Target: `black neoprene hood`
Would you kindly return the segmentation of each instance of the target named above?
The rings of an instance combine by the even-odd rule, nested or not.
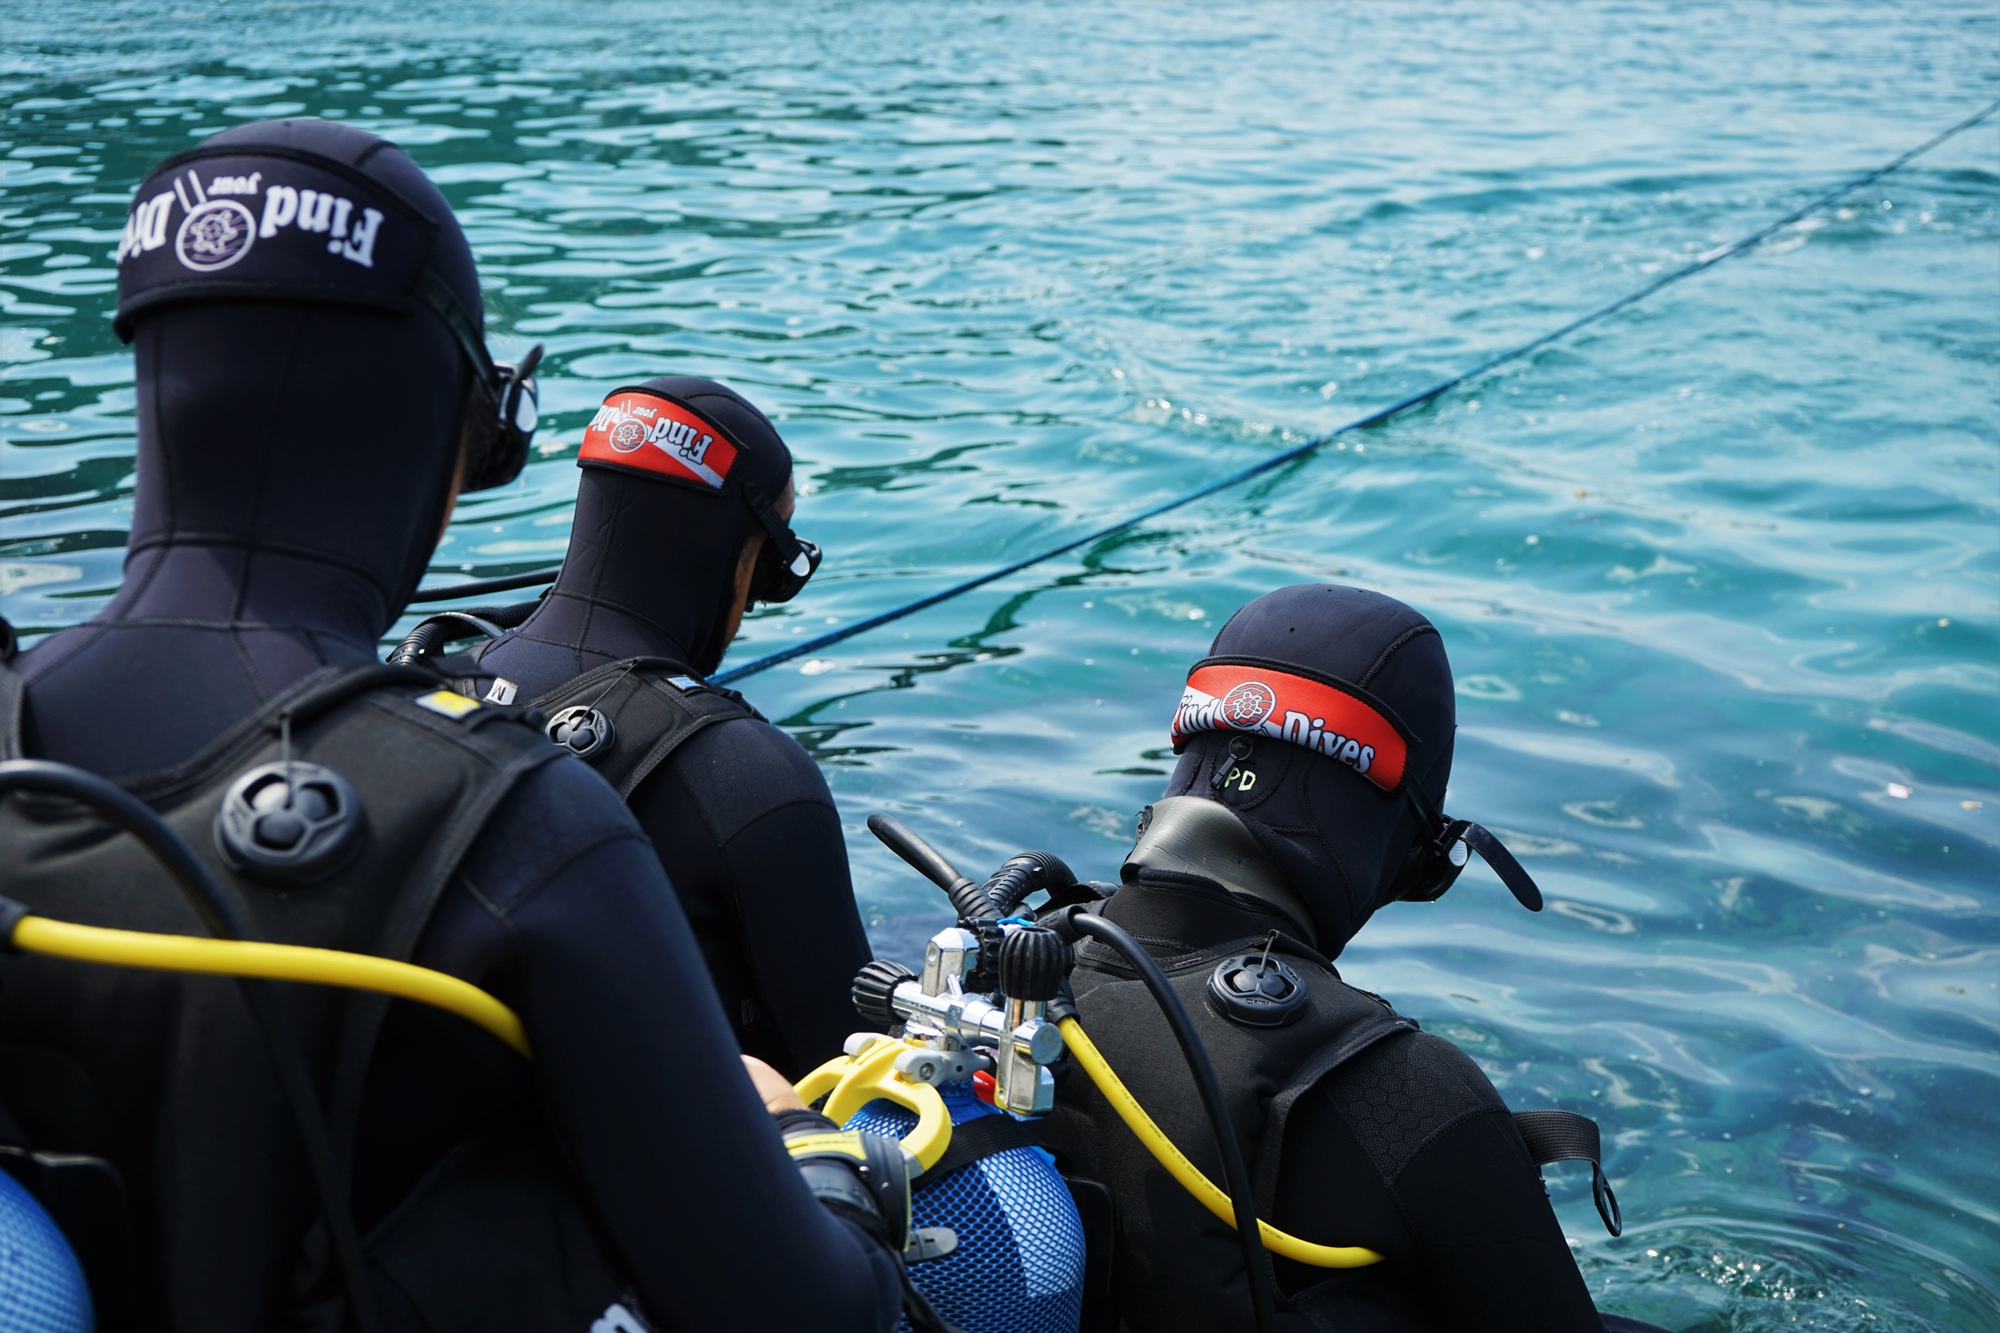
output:
[[[419,282],[429,272],[465,312],[476,333],[483,325],[483,307],[472,253],[443,196],[411,159],[392,143],[356,127],[311,118],[256,122],[224,131],[156,166],[138,189],[117,251],[119,297],[114,330],[130,342],[136,319],[150,311],[192,301],[217,300],[323,303],[408,315],[420,307]]]
[[[1202,731],[1189,738],[1166,793],[1221,800],[1241,818],[1313,914],[1319,949],[1331,956],[1386,902],[1421,825],[1406,798],[1385,791],[1338,758],[1268,735]],[[1389,708],[1409,741],[1403,782],[1419,784],[1434,806],[1441,802],[1450,774],[1455,716],[1452,676],[1441,638],[1427,619],[1408,605],[1377,592],[1321,583],[1283,588],[1246,604],[1225,624],[1211,645],[1210,656],[1257,660],[1348,685]],[[1232,762],[1231,744],[1254,779],[1217,788],[1211,780]]]
[[[477,320],[481,309],[473,256],[443,197],[409,158],[387,141],[351,126],[312,119],[244,124],[155,169],[140,188],[120,263],[120,327],[134,342],[138,416],[137,483],[120,607],[145,605],[151,614],[268,621],[368,646],[392,624],[420,579],[446,515],[472,371],[457,335],[405,287],[430,274]],[[252,233],[202,227],[204,217],[247,227]],[[358,244],[371,265],[347,256]]]
[[[696,676],[712,673],[729,645],[725,632],[735,610],[735,570],[741,550],[759,524],[738,493],[632,466],[583,458],[569,549],[556,583],[531,618],[481,659],[525,679],[568,678],[604,661],[633,656],[663,656],[683,662]],[[751,482],[775,503],[792,475],[792,455],[773,425],[754,405],[726,385],[700,377],[667,375],[627,387],[665,395],[726,432],[736,453],[729,480]]]

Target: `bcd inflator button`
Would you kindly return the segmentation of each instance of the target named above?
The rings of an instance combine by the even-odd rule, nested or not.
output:
[[[255,766],[238,777],[228,790],[215,818],[215,839],[227,863],[247,877],[276,887],[299,887],[324,879],[341,869],[359,847],[364,820],[359,798],[349,783],[335,771],[314,763],[282,761]]]
[[[615,729],[607,717],[598,709],[579,705],[560,710],[548,723],[544,732],[552,742],[569,750],[580,758],[591,759],[608,752],[615,743]]]
[[[1220,1012],[1230,1020],[1246,1026],[1269,1028],[1283,1026],[1301,1013],[1307,1001],[1304,984],[1298,973],[1287,964],[1263,951],[1234,955],[1218,965],[1208,981],[1208,991]]]

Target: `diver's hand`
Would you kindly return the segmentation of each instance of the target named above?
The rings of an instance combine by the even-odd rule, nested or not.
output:
[[[790,1110],[807,1110],[805,1104],[780,1073],[763,1061],[744,1054],[741,1059],[767,1111],[774,1115]]]

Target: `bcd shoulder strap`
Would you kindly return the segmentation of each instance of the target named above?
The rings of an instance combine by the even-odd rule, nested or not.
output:
[[[711,725],[739,719],[762,719],[738,694],[707,684],[670,659],[640,657],[604,664],[535,699],[531,706],[546,715],[549,739],[587,759],[625,800],[687,741]]]

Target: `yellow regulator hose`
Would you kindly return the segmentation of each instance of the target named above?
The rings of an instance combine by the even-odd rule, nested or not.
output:
[[[1171,1141],[1133,1097],[1074,1018],[1065,1018],[1058,1024],[1068,1050],[1131,1131],[1175,1180],[1217,1217],[1234,1226],[1234,1212],[1230,1198],[1202,1174]],[[1260,1239],[1268,1251],[1307,1265],[1322,1268],[1356,1268],[1383,1262],[1384,1256],[1368,1248],[1324,1246],[1296,1238],[1260,1220]]]
[[[138,932],[94,927],[29,915],[19,918],[10,943],[23,952],[86,962],[175,972],[225,975],[323,984],[384,993],[445,1009],[478,1024],[523,1055],[533,1057],[525,1030],[517,1015],[492,995],[456,977],[410,964],[373,956],[302,946]]]

